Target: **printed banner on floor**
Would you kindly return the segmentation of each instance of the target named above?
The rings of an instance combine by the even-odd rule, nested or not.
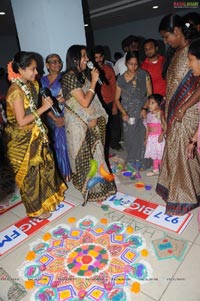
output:
[[[172,216],[165,214],[165,206],[153,203],[149,201],[140,199],[129,195],[118,192],[115,196],[110,197],[101,204],[108,205],[112,208],[139,218],[166,229],[170,230],[179,234],[183,232],[186,227],[194,214],[188,213],[183,216]]]
[[[57,208],[55,212],[53,212],[51,217],[45,220],[42,220],[26,217],[16,222],[12,225],[0,232],[0,256],[1,256],[29,237],[31,235],[50,222],[54,220],[71,209],[77,205],[70,203],[66,201],[65,201],[61,203],[60,203]]]

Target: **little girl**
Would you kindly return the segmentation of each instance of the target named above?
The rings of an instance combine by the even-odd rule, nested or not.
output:
[[[163,112],[161,110],[160,106],[163,97],[159,94],[153,94],[148,97],[148,108],[149,112],[147,115],[146,119],[144,120],[144,124],[146,127],[146,136],[145,141],[146,149],[144,157],[147,158],[151,158],[153,161],[153,171],[150,172],[145,175],[149,176],[158,175],[159,173],[159,167],[160,167],[165,143],[164,138],[164,134],[165,136],[167,126]]]

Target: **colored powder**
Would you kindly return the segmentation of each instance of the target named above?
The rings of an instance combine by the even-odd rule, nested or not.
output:
[[[145,189],[147,190],[151,190],[152,189],[152,185],[145,185]]]
[[[142,182],[137,182],[135,185],[136,188],[144,188],[145,184]]]
[[[124,171],[123,173],[122,171],[123,176],[127,177],[131,177],[132,176],[132,172],[128,171]]]

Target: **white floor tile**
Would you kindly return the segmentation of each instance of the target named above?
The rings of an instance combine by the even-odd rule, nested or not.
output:
[[[177,272],[173,276],[171,280],[167,289],[160,300],[161,301],[175,301],[179,300],[184,301],[200,301],[199,273],[200,269],[200,246],[194,244],[191,248],[188,253]]]
[[[11,209],[10,212],[11,212],[18,216],[20,218],[18,219],[23,218],[26,216],[26,212],[25,208],[23,204],[21,204]]]
[[[146,246],[149,251],[149,256],[144,259],[152,268],[152,278],[141,284],[141,291],[137,294],[133,294],[132,301],[200,301],[199,279],[200,263],[200,232],[198,232],[197,217],[197,208],[191,212],[194,216],[182,234],[176,234],[163,228],[151,224],[133,216],[111,209],[104,211],[98,203],[88,203],[85,207],[81,206],[83,199],[81,193],[73,187],[72,181],[68,185],[68,189],[65,194],[65,200],[71,202],[77,206],[75,207],[47,225],[31,236],[9,252],[0,257],[0,266],[6,269],[9,274],[23,285],[23,281],[18,277],[17,269],[24,260],[26,255],[29,250],[29,244],[34,241],[40,238],[52,228],[59,224],[66,223],[67,225],[69,217],[75,217],[77,220],[85,216],[90,215],[95,217],[99,220],[102,218],[107,218],[109,222],[120,221],[126,226],[131,225],[134,229],[135,233],[140,233],[146,242]],[[164,201],[156,194],[155,190],[157,181],[157,177],[146,177],[146,172],[141,172],[142,178],[131,182],[129,181],[117,184],[118,191],[165,206]],[[181,261],[172,258],[163,260],[158,260],[155,254],[153,247],[152,240],[164,237],[165,234],[187,241],[187,248]],[[24,206],[21,204],[0,216],[0,230],[4,229],[22,218],[26,215]],[[147,185],[152,185],[152,190],[139,189],[135,187],[135,183],[140,181]],[[29,301],[32,289],[25,298],[19,301]],[[120,156],[125,157],[125,152],[114,152]],[[75,223],[70,225],[75,227]]]
[[[195,242],[196,244],[200,245],[200,232],[199,230],[199,234],[198,234],[196,239]]]
[[[0,230],[2,230],[7,227],[8,227],[12,224],[19,220],[20,219],[19,216],[16,215],[10,211],[9,211],[5,213],[0,216]]]

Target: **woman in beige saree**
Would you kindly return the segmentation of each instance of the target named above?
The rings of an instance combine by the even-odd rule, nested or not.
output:
[[[66,98],[65,121],[67,140],[69,144],[68,151],[70,163],[72,171],[72,180],[75,187],[82,193],[84,200],[84,204],[88,201],[97,201],[99,202],[116,193],[116,188],[114,180],[114,176],[110,173],[105,161],[104,150],[106,123],[108,118],[106,113],[94,91],[99,76],[98,71],[94,68],[91,72],[91,81],[88,80],[85,74],[88,60],[86,47],[81,45],[73,45],[68,49],[67,56],[67,70],[62,79],[62,89],[65,100]]]
[[[160,26],[160,31],[165,40],[168,44],[176,49],[174,56],[173,56],[167,71],[167,89],[165,113],[167,118],[167,128],[166,141],[159,178],[157,184],[156,191],[163,199],[166,203],[166,214],[173,215],[183,215],[198,206],[200,198],[200,188],[199,184],[200,178],[199,166],[200,162],[200,157],[197,155],[193,161],[188,161],[186,154],[186,146],[191,137],[198,125],[198,110],[197,103],[199,99],[197,94],[195,93],[199,86],[199,78],[196,78],[189,69],[188,60],[188,54],[189,44],[185,34],[187,31],[181,17],[174,15],[169,15],[162,20]],[[176,113],[182,110],[183,107],[188,107],[181,122],[176,118]],[[193,97],[193,102],[190,101]]]
[[[46,130],[39,116],[52,107],[52,101],[50,97],[43,99],[43,105],[37,110],[38,94],[39,87],[35,79],[37,72],[37,67],[35,58],[33,54],[28,52],[20,52],[15,55],[13,61],[8,64],[8,74],[11,81],[11,85],[8,91],[6,100],[7,108],[7,116],[8,122],[6,127],[7,145],[7,155],[12,167],[15,177],[16,183],[20,191],[21,198],[25,206],[26,210],[28,216],[43,219],[50,217],[50,212],[55,210],[57,205],[64,199],[64,192],[67,188],[66,186],[58,176],[55,167],[51,150],[49,148]]]

